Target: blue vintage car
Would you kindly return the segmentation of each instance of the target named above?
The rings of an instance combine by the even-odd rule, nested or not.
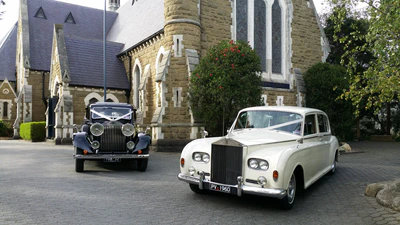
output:
[[[82,126],[80,130],[73,134],[73,140],[74,152],[73,157],[75,160],[75,172],[84,172],[84,160],[100,160],[106,162],[112,162],[130,161],[132,164],[137,161],[138,170],[143,172],[147,169],[149,154],[149,147],[151,144],[151,138],[146,131],[137,132],[135,125],[135,110],[131,105],[124,103],[113,103],[103,102],[90,105],[88,114],[88,118]]]

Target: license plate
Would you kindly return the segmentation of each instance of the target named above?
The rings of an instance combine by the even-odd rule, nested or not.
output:
[[[119,162],[122,160],[119,158],[106,158],[105,157],[104,162]]]
[[[213,184],[209,184],[209,189],[215,191],[227,193],[231,193],[231,188],[232,187],[228,186]]]

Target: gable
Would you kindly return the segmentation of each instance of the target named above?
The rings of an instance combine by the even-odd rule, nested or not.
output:
[[[13,88],[7,79],[4,80],[4,81],[0,83],[0,93],[1,99],[15,99],[17,96]]]

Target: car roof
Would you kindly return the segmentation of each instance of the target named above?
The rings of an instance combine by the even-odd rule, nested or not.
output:
[[[326,114],[322,111],[317,109],[304,107],[290,106],[257,106],[255,107],[250,107],[240,110],[240,112],[245,111],[258,111],[262,110],[273,111],[282,111],[296,113],[303,115],[305,115],[309,113],[319,113]]]

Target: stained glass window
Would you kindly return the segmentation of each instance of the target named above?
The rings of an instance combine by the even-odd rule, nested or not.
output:
[[[248,27],[248,10],[247,3],[248,5],[248,0],[236,0],[236,38],[237,40],[248,41]]]
[[[255,0],[254,3],[254,47],[255,51],[260,58],[261,62],[261,66],[263,71],[266,71],[266,5],[264,1],[265,0]]]
[[[281,69],[282,63],[282,39],[281,8],[279,4],[279,0],[275,0],[273,5],[272,8],[272,72],[281,74],[282,73]]]

